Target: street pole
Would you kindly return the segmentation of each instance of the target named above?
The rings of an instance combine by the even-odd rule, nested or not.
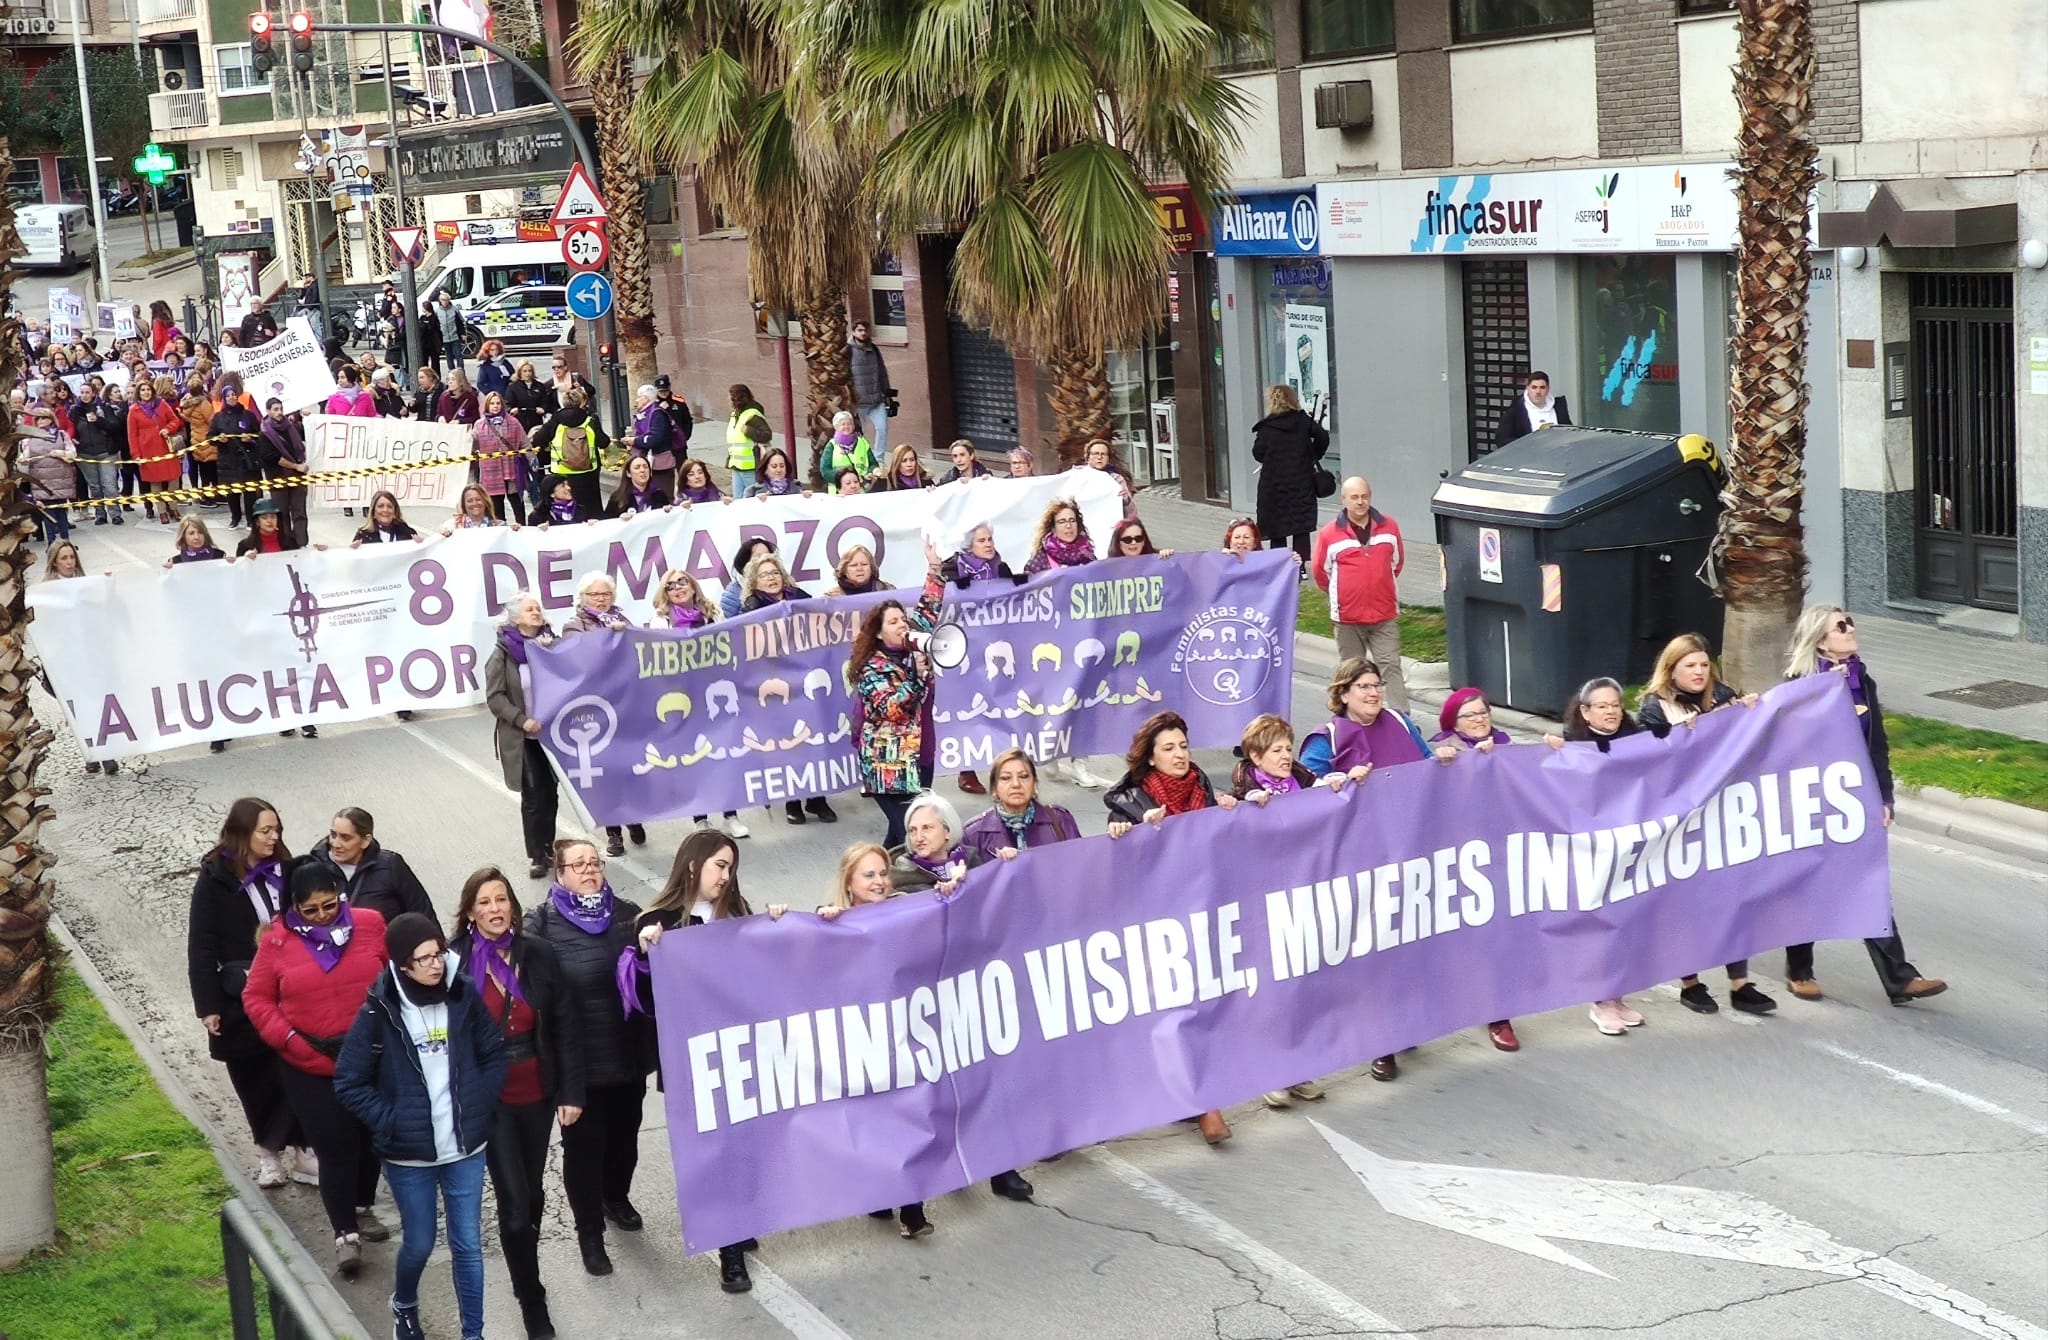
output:
[[[408,226],[405,194],[400,160],[399,129],[391,70],[392,52],[389,32],[382,34],[383,79],[387,105],[389,174],[400,227]],[[422,359],[422,333],[419,328],[422,317],[419,309],[415,266],[409,249],[399,260],[399,293],[405,312],[404,335],[405,355],[408,367],[416,379]]]
[[[309,187],[308,214],[309,242],[313,264],[319,315],[317,334],[324,340],[333,320],[330,303],[323,231],[320,225],[317,208],[320,189],[314,170],[318,164],[309,156],[306,173]],[[309,111],[312,95],[310,71],[303,75],[294,68],[291,73],[302,133],[302,148],[311,144],[309,120]]]
[[[84,22],[81,10],[81,0],[71,0],[73,46],[78,78],[86,161],[98,244],[96,248],[101,286],[101,301],[113,302],[112,282],[104,199],[101,190],[89,89],[87,83],[87,65],[83,40]]]

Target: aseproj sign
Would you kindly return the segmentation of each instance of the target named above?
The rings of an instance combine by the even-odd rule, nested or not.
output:
[[[1320,228],[1316,194],[1312,191],[1250,193],[1223,197],[1211,225],[1215,254],[1247,256],[1299,256],[1320,254]]]

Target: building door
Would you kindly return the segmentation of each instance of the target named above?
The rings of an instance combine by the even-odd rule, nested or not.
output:
[[[1493,449],[1495,429],[1501,412],[1521,393],[1521,377],[1529,370],[1530,352],[1528,275],[1525,259],[1467,259],[1462,262],[1466,378],[1468,457],[1475,460]]]
[[[1916,524],[1918,591],[1926,598],[2004,610],[2018,609],[2016,423],[2016,388],[2012,274],[1916,274],[1911,276],[1912,402],[1916,473]]]
[[[948,325],[955,429],[958,435],[971,440],[981,453],[1005,453],[1019,444],[1015,362],[1009,350],[985,330],[967,325],[955,314],[948,313]]]

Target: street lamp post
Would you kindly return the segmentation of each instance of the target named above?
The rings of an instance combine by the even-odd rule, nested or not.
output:
[[[382,33],[383,80],[387,104],[388,136],[387,160],[399,227],[407,226],[406,201],[400,157],[399,129],[391,68],[392,55],[390,33]],[[419,323],[424,319],[419,309],[416,275],[412,252],[410,248],[399,259],[399,284],[400,298],[405,310],[404,334],[406,363],[416,378],[422,360],[423,344]]]
[[[113,296],[104,198],[101,191],[89,88],[87,82],[87,65],[83,40],[84,24],[81,0],[71,0],[72,36],[78,79],[89,186],[94,214],[102,300],[112,302]]]

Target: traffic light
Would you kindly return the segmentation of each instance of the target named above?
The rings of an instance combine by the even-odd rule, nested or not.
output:
[[[293,70],[302,73],[309,73],[313,68],[313,17],[309,11],[299,9],[290,15],[287,22],[291,37]]]
[[[249,16],[253,71],[258,75],[267,76],[277,65],[273,38],[274,21],[267,11],[257,11]]]

